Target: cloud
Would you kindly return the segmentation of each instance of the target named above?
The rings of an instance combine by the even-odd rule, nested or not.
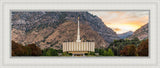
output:
[[[147,23],[149,23],[149,11],[89,11],[89,13],[90,13],[97,16],[101,18],[102,20],[106,25],[107,26],[113,29],[115,32],[120,33],[121,33],[129,31],[134,31],[136,30]]]
[[[113,28],[114,31],[121,31],[121,29],[119,28]]]

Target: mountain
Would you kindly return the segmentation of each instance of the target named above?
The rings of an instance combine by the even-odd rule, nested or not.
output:
[[[12,22],[11,20],[12,28],[12,32],[11,30],[12,36],[11,34],[13,42],[14,41],[22,44],[25,45],[33,43],[37,44],[41,49],[51,47],[55,49],[61,49],[62,47],[62,42],[69,41],[69,42],[74,41],[76,41],[77,22],[77,18],[79,15],[80,19],[81,41],[95,41],[96,43],[96,48],[104,47],[108,47],[109,43],[113,42],[113,40],[118,39],[120,39],[119,38],[115,32],[104,24],[101,19],[96,16],[94,16],[91,14],[87,12],[12,12]]]
[[[142,40],[148,38],[148,23],[144,25],[138,29],[133,33],[134,34],[130,36],[129,39],[132,39],[136,37],[140,40]]]
[[[76,23],[69,21],[70,22],[66,22],[60,25],[59,26],[56,30],[55,28],[55,32],[50,35],[45,41],[46,42],[39,43],[43,45],[41,46],[47,46],[49,44],[51,48],[53,46],[53,48],[60,48],[62,47],[58,45],[62,45],[63,42],[76,42],[77,36],[77,23]],[[93,31],[89,25],[81,24],[80,25],[80,35],[81,41],[86,42],[90,42],[94,41],[96,46],[96,48],[104,47],[108,47],[109,44],[95,31]],[[51,43],[52,45],[50,45]]]
[[[132,35],[134,33],[132,31],[128,31],[128,32],[122,34],[118,34],[118,36],[120,39],[124,39]]]

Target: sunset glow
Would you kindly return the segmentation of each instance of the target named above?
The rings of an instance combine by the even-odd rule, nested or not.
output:
[[[99,17],[100,17],[105,24],[106,26],[111,28],[118,34],[124,33],[129,31],[133,31],[133,32],[142,26],[148,23],[149,23],[149,11],[92,11],[88,12],[90,13]]]

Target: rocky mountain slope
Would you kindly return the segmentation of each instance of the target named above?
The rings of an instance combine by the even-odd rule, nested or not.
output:
[[[132,35],[134,33],[132,31],[128,31],[128,32],[122,34],[118,34],[118,37],[120,37],[120,39],[124,39]]]
[[[12,27],[12,33],[11,31],[12,40],[19,43],[26,44],[34,43],[36,44],[42,49],[46,48],[51,47],[55,49],[61,49],[62,42],[67,41],[74,41],[76,40],[77,22],[77,18],[79,15],[80,19],[81,37],[82,41],[95,41],[96,43],[96,48],[105,47],[106,47],[114,40],[119,38],[115,32],[110,28],[106,26],[105,25],[101,20],[101,19],[96,16],[94,16],[91,14],[87,12],[12,12],[12,23],[11,21]]]
[[[135,31],[132,36],[129,37],[129,39],[132,39],[136,37],[140,40],[142,40],[148,38],[148,23],[146,24],[140,28]]]
[[[50,45],[50,46],[51,47],[56,48],[60,48],[62,47],[58,45],[62,45],[63,42],[76,42],[77,36],[77,24],[73,22],[69,21],[70,22],[66,22],[62,24],[56,29],[55,28],[55,32],[50,35],[45,41],[46,42],[41,42],[40,45],[43,45],[41,47]],[[108,47],[108,43],[106,42],[105,41],[97,32],[92,30],[90,26],[82,24],[81,23],[80,28],[81,41],[88,42],[88,41],[90,42],[94,41],[92,42],[95,42],[96,46],[96,48],[104,47]],[[51,45],[49,44],[53,44]]]

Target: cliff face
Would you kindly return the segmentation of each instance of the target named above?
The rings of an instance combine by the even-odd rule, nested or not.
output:
[[[36,44],[42,49],[46,48],[51,47],[55,49],[61,49],[62,47],[62,42],[67,41],[76,41],[77,31],[77,18],[79,15],[80,19],[80,25],[81,41],[92,41],[96,42],[96,48],[104,47],[108,47],[109,43],[116,39],[120,39],[119,38],[115,32],[104,24],[101,20],[101,19],[96,16],[94,16],[91,14],[87,12],[12,12],[12,22],[11,20],[12,28],[12,40],[19,43],[26,44],[34,43]]]
[[[142,40],[148,38],[148,23],[146,24],[140,28],[135,31],[132,36],[129,37],[129,39],[132,39],[136,37],[140,40]]]

